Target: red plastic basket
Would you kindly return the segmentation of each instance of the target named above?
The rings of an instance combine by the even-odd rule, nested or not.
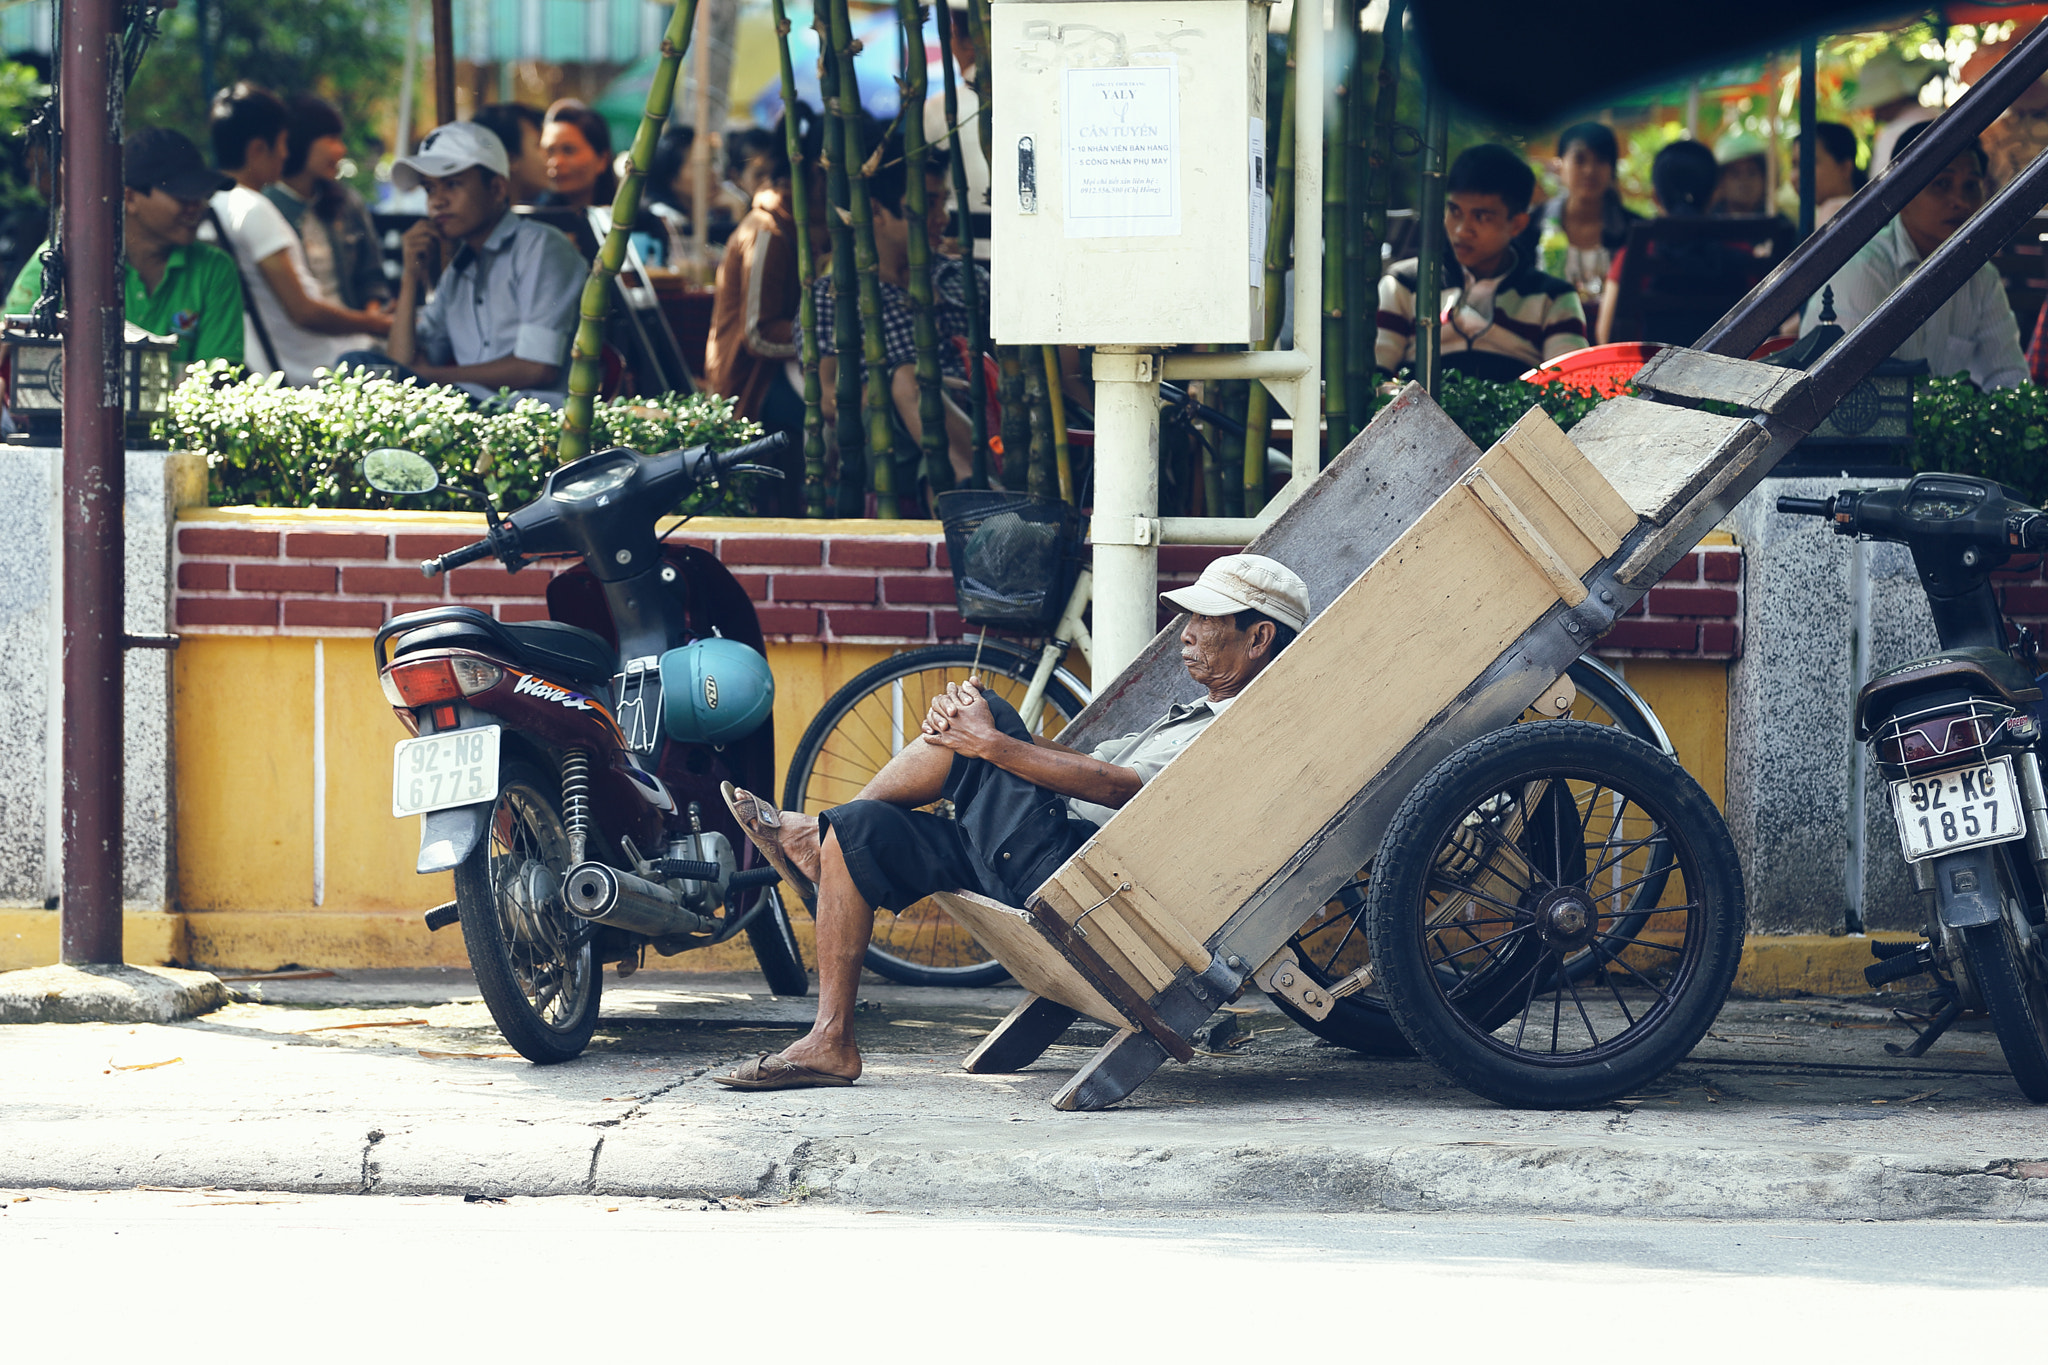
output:
[[[1523,382],[1544,386],[1558,385],[1611,397],[1621,392],[1646,362],[1665,346],[1660,343],[1624,342],[1585,348],[1567,353],[1521,376]]]

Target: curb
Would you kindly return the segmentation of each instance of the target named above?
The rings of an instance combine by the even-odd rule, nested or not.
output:
[[[1615,1144],[1558,1145],[1455,1141],[1390,1144],[1230,1142],[1200,1147],[1108,1145],[1018,1150],[1009,1128],[949,1149],[906,1143],[806,1139],[792,1134],[749,1142],[674,1123],[607,1129],[574,1124],[445,1123],[368,1130],[281,1121],[235,1125],[232,1142],[218,1125],[155,1125],[105,1141],[81,1141],[76,1124],[0,1125],[0,1187],[110,1189],[143,1184],[314,1193],[525,1196],[586,1194],[695,1199],[796,1200],[937,1211],[1048,1210],[1162,1211],[1284,1207],[1315,1211],[1621,1215],[1652,1218],[1993,1219],[2048,1222],[2047,1164],[2007,1161],[1965,1163],[1933,1154]]]
[[[1920,942],[1921,934],[1881,931],[1865,935],[1747,935],[1731,996],[1770,999],[1799,995],[1862,996],[1874,993],[1864,977],[1864,970],[1877,960],[1871,953],[1871,942]],[[1908,993],[1925,990],[1924,982],[1916,978],[1884,988],[1888,992]]]

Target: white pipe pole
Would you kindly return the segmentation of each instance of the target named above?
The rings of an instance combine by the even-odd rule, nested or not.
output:
[[[1156,633],[1159,412],[1157,356],[1134,347],[1099,347],[1093,358],[1096,406],[1096,498],[1091,532],[1095,589],[1091,675],[1098,694],[1135,659]]]
[[[1296,384],[1296,398],[1290,414],[1293,423],[1292,472],[1286,497],[1290,501],[1311,483],[1319,470],[1321,447],[1321,351],[1325,84],[1330,76],[1325,67],[1324,0],[1295,0],[1316,6],[1296,27],[1300,49],[1296,55],[1295,109],[1293,349],[1308,365]]]

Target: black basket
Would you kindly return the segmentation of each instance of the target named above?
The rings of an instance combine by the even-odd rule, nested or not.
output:
[[[1050,630],[1061,617],[1079,571],[1084,529],[1079,511],[1061,500],[1008,492],[958,490],[940,494],[935,502],[942,521],[960,612],[973,625],[1039,633]]]

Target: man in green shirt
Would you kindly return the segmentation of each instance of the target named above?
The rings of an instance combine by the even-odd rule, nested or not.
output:
[[[180,372],[187,362],[223,358],[239,363],[244,359],[243,296],[234,262],[216,246],[194,240],[212,194],[232,183],[228,177],[207,168],[198,147],[175,130],[142,128],[124,143],[125,320],[155,335],[176,337],[179,346],[174,357]],[[30,313],[42,286],[41,245],[30,256],[4,300],[7,314]]]

